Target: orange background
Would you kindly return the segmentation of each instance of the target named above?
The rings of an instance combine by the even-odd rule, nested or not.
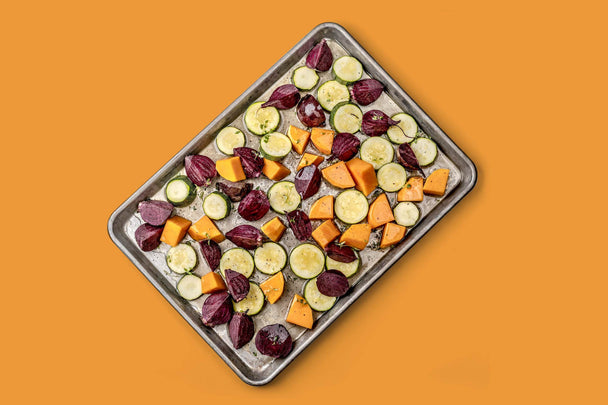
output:
[[[211,2],[105,1],[3,2],[0,7],[2,172],[2,268],[3,272],[0,386],[4,403],[196,403],[230,399],[237,403],[360,403],[464,404],[515,403],[606,403],[607,362],[606,155],[608,146],[606,124],[606,9],[597,1],[507,1],[376,2],[307,0],[303,2]],[[480,176],[476,189],[268,387],[245,386],[108,239],[105,225],[111,212],[314,26],[326,20],[344,25],[477,164]]]

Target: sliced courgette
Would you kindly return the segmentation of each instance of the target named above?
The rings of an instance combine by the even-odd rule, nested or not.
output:
[[[435,160],[438,154],[437,146],[434,141],[428,138],[419,137],[414,140],[410,145],[415,154],[417,159],[420,166],[427,166],[432,164]]]
[[[355,261],[348,263],[340,262],[333,259],[328,256],[326,258],[326,270],[336,270],[340,271],[347,277],[351,277],[357,272],[360,267],[361,261],[359,253],[355,252],[357,258]]]
[[[387,135],[390,141],[396,144],[401,144],[407,142],[412,142],[415,138],[418,131],[418,126],[416,122],[413,117],[408,114],[404,113],[399,113],[392,116],[391,119],[399,122],[398,124],[390,127],[387,131]]]
[[[249,106],[244,116],[244,121],[247,128],[256,135],[261,136],[273,132],[278,128],[280,121],[280,112],[274,107],[261,108],[261,105],[265,102],[255,102]]]
[[[260,151],[263,157],[269,160],[278,161],[286,157],[292,149],[292,144],[290,139],[284,134],[278,132],[274,132],[263,136],[260,142]]]
[[[400,202],[393,210],[395,221],[398,225],[409,227],[414,226],[420,217],[420,212],[418,208],[414,203],[410,202]]]
[[[229,126],[224,128],[216,135],[215,142],[218,150],[224,154],[229,155],[233,155],[233,149],[237,147],[244,147],[246,142],[245,136],[243,132],[237,128]]]
[[[198,298],[203,294],[202,289],[202,285],[200,277],[192,274],[185,274],[177,283],[176,288],[180,296],[187,300],[194,300]]]
[[[210,218],[216,220],[220,220],[225,218],[229,215],[231,208],[231,203],[228,197],[224,194],[220,192],[213,192],[205,197],[202,205],[204,213]]]
[[[404,187],[406,183],[407,179],[407,174],[405,168],[401,165],[397,163],[392,162],[384,165],[378,170],[377,175],[377,179],[379,187],[388,192],[394,192],[398,191]]]
[[[319,77],[316,71],[306,66],[301,66],[294,70],[291,78],[292,82],[298,89],[306,91],[313,89],[318,83]]]
[[[363,68],[361,63],[355,58],[351,56],[343,56],[334,61],[332,69],[334,75],[336,80],[344,84],[348,84],[352,83],[361,79],[363,72]]]
[[[225,251],[220,260],[220,270],[223,276],[225,270],[228,269],[238,272],[248,278],[254,273],[254,261],[252,255],[246,250],[242,248],[233,248]]]
[[[251,316],[258,314],[262,309],[264,305],[265,299],[264,293],[257,283],[249,282],[250,286],[249,292],[246,297],[242,300],[238,302],[233,302],[233,308],[235,312],[245,313]]]
[[[274,274],[282,270],[287,265],[287,254],[284,248],[280,244],[273,242],[267,242],[255,250],[254,255],[254,259],[255,267],[262,273],[270,275]]]
[[[293,211],[298,208],[301,201],[301,196],[297,191],[293,182],[287,181],[280,181],[271,186],[267,193],[268,199],[271,207],[276,213],[283,214]]]
[[[308,280],[304,286],[304,290],[303,294],[305,298],[309,305],[313,310],[321,312],[326,311],[332,308],[337,301],[337,297],[330,297],[323,294],[319,291],[316,282],[318,278],[313,278],[315,279]]]
[[[335,105],[330,114],[330,124],[335,131],[339,133],[345,132],[353,134],[359,131],[361,128],[363,114],[360,108],[355,104],[348,102],[343,102]]]
[[[191,272],[196,266],[198,261],[195,249],[190,244],[182,243],[174,247],[170,248],[166,254],[166,262],[169,268],[174,272],[180,274]]]
[[[364,194],[357,190],[350,189],[342,192],[335,198],[334,207],[335,216],[344,223],[351,224],[359,223],[368,216],[369,205],[368,201]]]
[[[176,207],[181,207],[189,205],[196,198],[196,188],[187,176],[183,175],[179,175],[169,181],[165,189],[165,194],[168,201]]]
[[[378,136],[374,137],[367,138],[361,145],[360,150],[361,159],[371,164],[376,171],[385,164],[393,161],[394,155],[394,149],[391,143],[384,138]]]
[[[347,102],[350,100],[350,95],[349,90],[347,86],[334,80],[332,80],[324,83],[318,88],[317,93],[317,99],[320,105],[326,110],[331,112],[332,110],[338,103]]]
[[[292,250],[289,257],[289,261],[292,272],[297,276],[304,279],[311,279],[319,275],[323,271],[325,258],[323,251],[318,247],[309,243],[305,243],[297,246]]]

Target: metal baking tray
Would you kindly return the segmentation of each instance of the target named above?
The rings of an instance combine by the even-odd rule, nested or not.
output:
[[[476,169],[473,163],[344,28],[334,23],[324,23],[316,27],[299,42],[132,195],[114,211],[108,222],[108,232],[113,241],[180,314],[244,382],[253,385],[267,384],[284,369],[333,322],[473,188],[476,182]],[[179,277],[168,270],[164,260],[164,254],[168,248],[165,244],[152,252],[142,252],[136,245],[133,234],[142,221],[136,211],[138,202],[147,198],[164,199],[163,188],[167,181],[176,175],[184,172],[183,163],[185,156],[198,153],[205,154],[215,160],[222,157],[213,142],[215,134],[226,125],[236,126],[247,134],[247,146],[255,148],[259,147],[259,138],[247,132],[242,120],[244,111],[252,102],[268,99],[273,89],[288,82],[294,68],[302,66],[309,50],[323,38],[327,40],[335,58],[348,53],[361,61],[365,70],[364,77],[374,77],[386,86],[385,92],[377,101],[361,110],[380,109],[390,115],[403,111],[413,116],[418,123],[420,132],[434,140],[440,149],[439,156],[432,166],[424,168],[426,174],[439,167],[450,168],[450,175],[446,195],[440,198],[428,197],[418,205],[421,211],[421,219],[408,233],[401,243],[389,249],[366,249],[361,253],[362,266],[358,273],[349,279],[352,287],[347,295],[339,299],[335,306],[325,313],[316,313],[314,329],[309,330],[284,322],[285,316],[293,293],[301,293],[304,281],[296,277],[288,267],[283,270],[286,281],[286,289],[281,299],[273,305],[266,304],[261,313],[253,317],[256,330],[269,323],[282,323],[287,327],[294,340],[294,349],[285,359],[273,359],[258,353],[253,342],[238,350],[233,349],[228,336],[226,324],[210,329],[200,322],[200,309],[205,296],[193,301],[186,301],[176,293],[175,285]],[[175,209],[177,214],[196,222],[203,214],[199,196],[189,207]],[[290,124],[301,126],[295,114],[295,109],[281,111],[280,132],[285,133]],[[225,233],[243,220],[234,213],[215,224]],[[293,173],[285,179],[292,180],[300,156],[292,152],[283,162]],[[298,243],[288,230],[280,242],[289,251]],[[337,194],[338,190],[324,183],[318,195]],[[210,271],[203,259],[199,261],[195,274],[202,275]],[[255,179],[254,183],[266,191],[272,181]],[[259,226],[277,214],[271,212],[253,225]],[[315,197],[303,201],[302,208],[307,213]],[[257,283],[267,277],[256,271],[251,279]],[[322,72],[318,84],[330,79],[331,72]],[[223,252],[233,244],[227,240],[220,244]],[[391,203],[395,203],[396,193],[387,193]],[[375,233],[370,244],[374,244]],[[311,92],[315,95],[317,86]],[[213,185],[207,189],[213,191]]]

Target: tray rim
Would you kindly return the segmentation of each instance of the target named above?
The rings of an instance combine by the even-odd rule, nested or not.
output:
[[[254,386],[265,385],[274,379],[326,329],[402,257],[434,226],[473,189],[477,181],[477,169],[472,161],[409,95],[356,40],[347,30],[337,23],[325,22],[316,26],[298,42],[250,86],[183,147],[167,162],[112,212],[107,224],[107,231],[113,242],[172,306],[238,376],[243,382]],[[302,344],[295,345],[294,349],[270,374],[263,378],[252,378],[245,374],[207,334],[204,327],[194,322],[183,307],[171,296],[167,294],[163,287],[120,239],[115,229],[118,217],[127,207],[140,198],[140,194],[157,181],[163,174],[176,166],[183,158],[184,153],[201,140],[218,121],[230,111],[238,107],[238,105],[267,80],[286,62],[288,58],[309,40],[321,32],[335,30],[349,40],[354,47],[368,59],[383,76],[386,88],[394,90],[417,110],[415,115],[422,115],[433,129],[459,158],[463,164],[454,163],[462,173],[469,173],[468,181],[459,184],[450,195],[450,204],[438,204],[427,218],[428,220],[423,227],[417,227],[417,232],[408,240],[403,242],[401,249],[390,255],[387,263],[370,276],[363,287],[354,291],[348,297],[345,304],[337,311],[328,316],[322,324],[316,326],[308,340]],[[350,52],[348,47],[341,43]]]

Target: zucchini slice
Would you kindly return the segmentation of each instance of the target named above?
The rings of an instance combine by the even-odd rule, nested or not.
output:
[[[434,141],[428,138],[418,137],[411,143],[411,147],[415,154],[420,166],[427,166],[432,164],[435,160],[438,154],[437,146]]]
[[[246,143],[245,135],[242,131],[237,128],[228,126],[224,128],[216,135],[215,142],[217,147],[220,152],[226,155],[233,155],[233,149],[237,147],[244,147]]]
[[[202,205],[204,213],[210,218],[214,220],[220,220],[226,218],[229,214],[231,210],[231,203],[228,197],[224,194],[216,191],[217,192],[213,192],[205,197]]]
[[[347,86],[334,80],[323,83],[317,90],[317,99],[320,105],[327,111],[331,112],[338,103],[350,101],[350,94]]]
[[[265,297],[261,288],[256,284],[252,282],[249,282],[250,286],[249,292],[247,296],[242,300],[237,303],[233,301],[233,308],[235,312],[245,313],[251,316],[258,314],[262,310],[265,301]]]
[[[268,199],[271,207],[276,213],[283,214],[296,210],[300,204],[301,200],[301,196],[297,191],[293,182],[287,181],[280,181],[270,187],[267,193]]]
[[[190,244],[180,243],[177,246],[170,248],[166,254],[166,262],[171,271],[180,274],[189,273],[195,268],[198,262],[197,256],[194,248]]]
[[[255,267],[261,272],[265,274],[272,275],[282,270],[287,265],[287,254],[284,248],[280,244],[273,242],[267,242],[255,250],[254,255],[254,259]]]
[[[260,142],[260,151],[263,157],[269,160],[276,161],[282,160],[284,158],[291,152],[292,148],[291,140],[285,135],[278,132],[274,132],[263,136]]]
[[[378,136],[374,137],[367,138],[361,145],[360,150],[361,159],[371,164],[376,171],[385,164],[393,161],[394,155],[394,149],[391,143],[384,138]]]
[[[336,270],[340,271],[347,277],[353,276],[357,272],[360,267],[361,261],[359,253],[355,252],[357,258],[355,261],[348,263],[340,262],[333,259],[328,256],[326,258],[326,270]]]
[[[192,274],[185,274],[177,283],[176,288],[180,296],[187,300],[194,300],[198,298],[203,294],[202,289],[202,285],[200,277]]]
[[[377,175],[377,179],[379,187],[388,192],[394,192],[398,191],[404,187],[406,183],[407,179],[407,174],[405,168],[401,165],[397,163],[392,162],[384,165],[378,170]]]
[[[274,107],[261,108],[261,105],[265,103],[260,101],[261,102],[256,102],[250,105],[244,115],[244,121],[247,128],[254,134],[260,136],[274,132],[278,127],[281,119],[279,111]]]
[[[292,272],[297,276],[304,279],[312,279],[319,275],[324,269],[325,256],[322,250],[318,247],[309,243],[304,243],[295,247],[291,252],[289,257],[289,261]]]
[[[344,132],[353,134],[359,131],[360,132],[363,114],[360,108],[355,104],[348,102],[343,102],[335,105],[330,114],[330,125],[338,133]]]
[[[196,188],[187,176],[183,175],[179,175],[169,181],[165,189],[165,196],[170,203],[177,207],[181,207],[189,205],[196,198]]]
[[[342,192],[335,198],[334,206],[334,210],[336,217],[346,224],[355,224],[360,222],[367,217],[369,206],[368,201],[364,194],[357,190],[350,189]]]
[[[308,280],[304,286],[304,291],[303,293],[304,297],[312,309],[316,311],[323,312],[328,310],[332,308],[337,301],[337,297],[330,297],[322,294],[318,289],[316,281],[317,281],[317,278],[313,278],[315,279]]]
[[[409,227],[414,226],[420,217],[420,212],[418,208],[414,203],[410,202],[400,202],[393,210],[395,221],[398,225]]]
[[[242,248],[233,248],[225,251],[220,260],[220,270],[223,277],[225,269],[230,269],[240,273],[248,278],[254,273],[254,261],[252,255],[246,250]]]
[[[415,139],[418,131],[418,126],[416,122],[413,117],[408,114],[404,113],[399,113],[392,116],[391,119],[398,121],[400,122],[396,125],[392,126],[387,130],[387,135],[390,141],[396,144],[401,144],[406,142],[410,143]]]
[[[292,83],[300,90],[308,91],[314,88],[318,84],[319,77],[316,71],[306,66],[301,66],[294,70],[291,79]]]
[[[357,81],[361,79],[363,72],[363,68],[361,63],[355,58],[351,56],[343,56],[334,61],[332,69],[334,75],[336,80],[344,84],[349,84]]]

